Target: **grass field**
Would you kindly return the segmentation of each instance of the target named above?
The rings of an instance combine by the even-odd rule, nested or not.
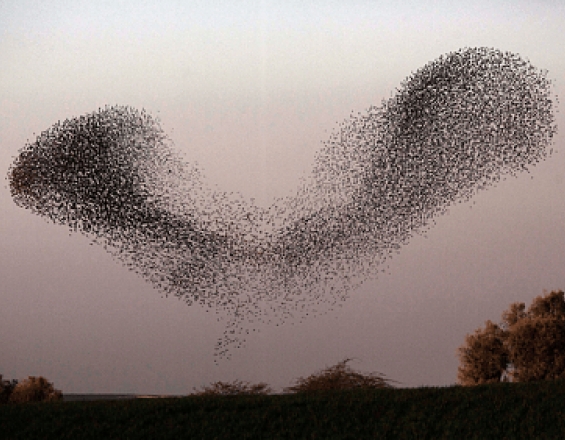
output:
[[[535,439],[565,438],[565,380],[552,381],[524,383],[501,383],[473,387],[411,388],[392,388],[365,390],[322,391],[306,394],[239,396],[190,396],[179,398],[111,400],[105,401],[10,404],[0,406],[0,439],[7,439],[229,439]]]

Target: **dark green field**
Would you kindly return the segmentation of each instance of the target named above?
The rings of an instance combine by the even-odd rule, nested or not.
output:
[[[410,439],[565,439],[565,380],[552,381],[527,383],[503,383],[470,387],[458,387],[335,391],[304,395],[296,394],[257,396],[191,396],[180,398],[117,400],[111,401],[10,404],[0,406],[0,439],[180,439]]]

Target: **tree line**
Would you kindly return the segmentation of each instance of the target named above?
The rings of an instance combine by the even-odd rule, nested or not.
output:
[[[502,315],[502,320],[498,325],[487,319],[485,326],[466,336],[465,343],[456,350],[461,362],[458,368],[457,385],[472,386],[502,382],[529,382],[565,378],[565,306],[564,291],[558,290],[535,298],[526,312],[524,303],[513,303]],[[346,363],[352,359],[345,359],[337,364],[307,378],[299,378],[294,386],[285,388],[286,393],[299,393],[328,390],[362,388],[392,388],[389,382],[397,382],[386,378],[381,373],[366,375],[353,371]],[[30,377],[19,384],[17,380],[5,381],[0,374],[0,403],[18,403],[38,401],[57,401],[63,398],[62,392],[54,389],[52,384],[43,377]],[[246,382],[237,381],[233,383],[217,382],[191,394],[196,395],[214,395],[269,394],[273,392],[265,382],[253,385]]]

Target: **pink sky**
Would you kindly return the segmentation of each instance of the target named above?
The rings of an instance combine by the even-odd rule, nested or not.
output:
[[[100,7],[84,1],[59,1],[47,6],[31,1],[4,1],[0,6],[0,170],[4,173],[25,143],[56,122],[114,104],[144,108],[161,119],[163,127],[189,162],[198,161],[209,184],[225,191],[238,191],[268,207],[273,199],[291,193],[312,167],[314,156],[339,121],[380,103],[412,72],[445,53],[464,47],[487,46],[519,53],[556,80],[555,93],[565,96],[565,58],[561,42],[565,9],[550,2],[458,2],[456,7],[450,2],[400,2],[401,6],[385,7],[388,2],[343,2],[343,6],[314,1],[305,6],[298,2],[209,2],[197,8],[166,0],[135,7],[135,1]],[[555,139],[556,154],[526,173],[499,183],[438,218],[425,237],[416,236],[390,262],[385,271],[353,292],[343,307],[309,321],[274,327],[265,325],[230,360],[214,364],[213,349],[224,328],[214,314],[162,295],[86,239],[15,206],[6,183],[0,188],[0,372],[7,379],[41,375],[54,382],[56,388],[69,393],[182,394],[216,381],[266,382],[277,390],[347,357],[356,359],[350,365],[360,372],[380,372],[408,387],[449,385],[456,381],[458,361],[454,351],[488,319],[497,321],[512,302],[527,303],[546,290],[565,289],[565,235],[563,231],[565,179],[564,135],[559,131]],[[560,109],[557,122],[563,128],[564,112]]]

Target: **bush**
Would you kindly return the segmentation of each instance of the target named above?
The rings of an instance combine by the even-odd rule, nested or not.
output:
[[[201,391],[191,394],[200,396],[215,395],[266,395],[272,393],[272,391],[266,383],[260,383],[255,385],[251,385],[247,382],[242,382],[237,380],[232,383],[222,382],[221,381],[213,383],[211,387],[204,387]]]
[[[52,384],[43,377],[35,377],[31,376],[25,380],[17,384],[10,395],[9,401],[13,403],[39,402],[46,401],[50,402],[62,400],[63,396],[61,391],[55,390]]]
[[[326,369],[316,375],[312,375],[305,379],[299,378],[296,385],[291,387],[285,388],[284,391],[288,393],[299,393],[330,390],[360,389],[379,388],[392,388],[387,379],[373,375],[365,376],[359,373],[354,372],[345,364],[352,359],[345,359],[334,366]]]
[[[7,381],[2,380],[2,375],[0,375],[0,404],[5,404],[9,402],[10,396],[18,383],[18,381],[17,380]]]

